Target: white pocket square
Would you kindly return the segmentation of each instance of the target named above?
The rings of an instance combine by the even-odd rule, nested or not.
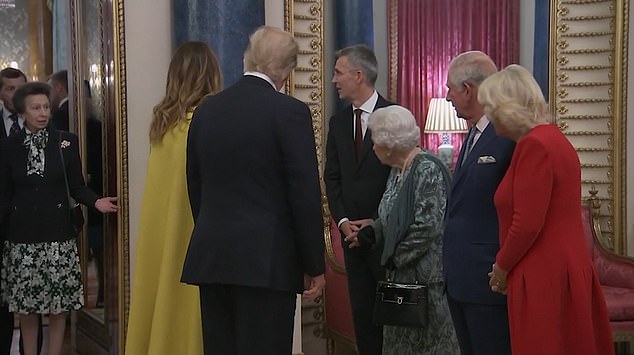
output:
[[[496,163],[496,159],[492,156],[480,156],[478,159],[477,164],[492,164]]]

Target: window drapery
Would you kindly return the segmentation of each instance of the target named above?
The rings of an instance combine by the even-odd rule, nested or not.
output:
[[[519,0],[390,0],[388,12],[390,36],[393,42],[390,46],[390,81],[389,96],[412,111],[420,127],[424,127],[429,100],[434,97],[445,97],[446,91],[445,83],[448,66],[452,58],[462,52],[470,50],[480,50],[488,54],[500,68],[519,61]],[[439,134],[423,134],[422,141],[423,147],[435,152],[440,140]],[[456,157],[466,135],[467,134],[450,134]]]

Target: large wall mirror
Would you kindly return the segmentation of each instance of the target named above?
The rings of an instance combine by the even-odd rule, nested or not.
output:
[[[50,74],[60,70],[68,70],[69,116],[69,129],[79,136],[85,177],[88,185],[100,195],[118,196],[121,209],[117,215],[106,215],[85,211],[86,223],[79,238],[80,254],[84,281],[85,307],[71,316],[71,341],[79,354],[123,354],[126,315],[128,274],[127,149],[125,110],[125,76],[123,32],[123,5],[121,0],[10,0],[0,2],[0,68],[15,67],[24,71],[29,81],[46,81]]]
[[[127,200],[125,114],[125,72],[123,64],[123,9],[120,1],[88,0],[54,1],[40,0],[24,1],[3,1],[0,10],[0,67],[17,67],[26,73],[28,80],[46,81],[49,75],[60,70],[68,70],[69,114],[70,129],[80,137],[84,173],[89,186],[99,194],[119,197],[120,214],[106,216],[86,210],[86,224],[79,238],[80,256],[84,280],[85,307],[71,316],[72,340],[79,354],[123,354],[123,343],[127,282]]]
[[[69,0],[70,36],[70,52],[73,92],[73,105],[77,132],[82,143],[85,174],[88,185],[100,194],[119,197],[120,212],[116,215],[103,215],[88,212],[84,232],[81,238],[81,252],[86,298],[85,307],[77,313],[76,326],[76,349],[79,354],[122,354],[124,350],[125,326],[128,298],[128,238],[127,147],[125,89],[125,63],[123,23],[123,3],[119,0]]]

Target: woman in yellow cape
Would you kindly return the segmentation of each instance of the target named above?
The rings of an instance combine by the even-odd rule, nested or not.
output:
[[[180,283],[182,268],[193,226],[193,220],[187,192],[186,173],[186,152],[187,136],[193,111],[205,96],[219,92],[222,86],[222,76],[217,58],[204,42],[185,42],[175,52],[168,69],[166,95],[153,109],[153,118],[150,129],[150,151],[144,196],[142,204],[139,230],[136,247],[136,255],[125,354],[138,355],[148,354],[157,355],[189,354],[198,355],[203,353],[199,294],[198,287]]]

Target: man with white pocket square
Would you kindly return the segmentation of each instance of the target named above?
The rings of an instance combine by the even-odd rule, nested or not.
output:
[[[498,71],[490,56],[478,51],[470,51],[461,54],[452,60],[448,72],[446,85],[448,89],[446,99],[452,103],[460,117],[469,121],[472,126],[458,158],[447,209],[443,245],[443,264],[447,297],[462,355],[511,355],[506,300],[505,296],[491,292],[487,277],[499,248],[498,221],[493,199],[495,192],[509,165],[515,144],[511,140],[498,136],[484,113],[484,109],[477,100],[478,86],[489,76]]]

